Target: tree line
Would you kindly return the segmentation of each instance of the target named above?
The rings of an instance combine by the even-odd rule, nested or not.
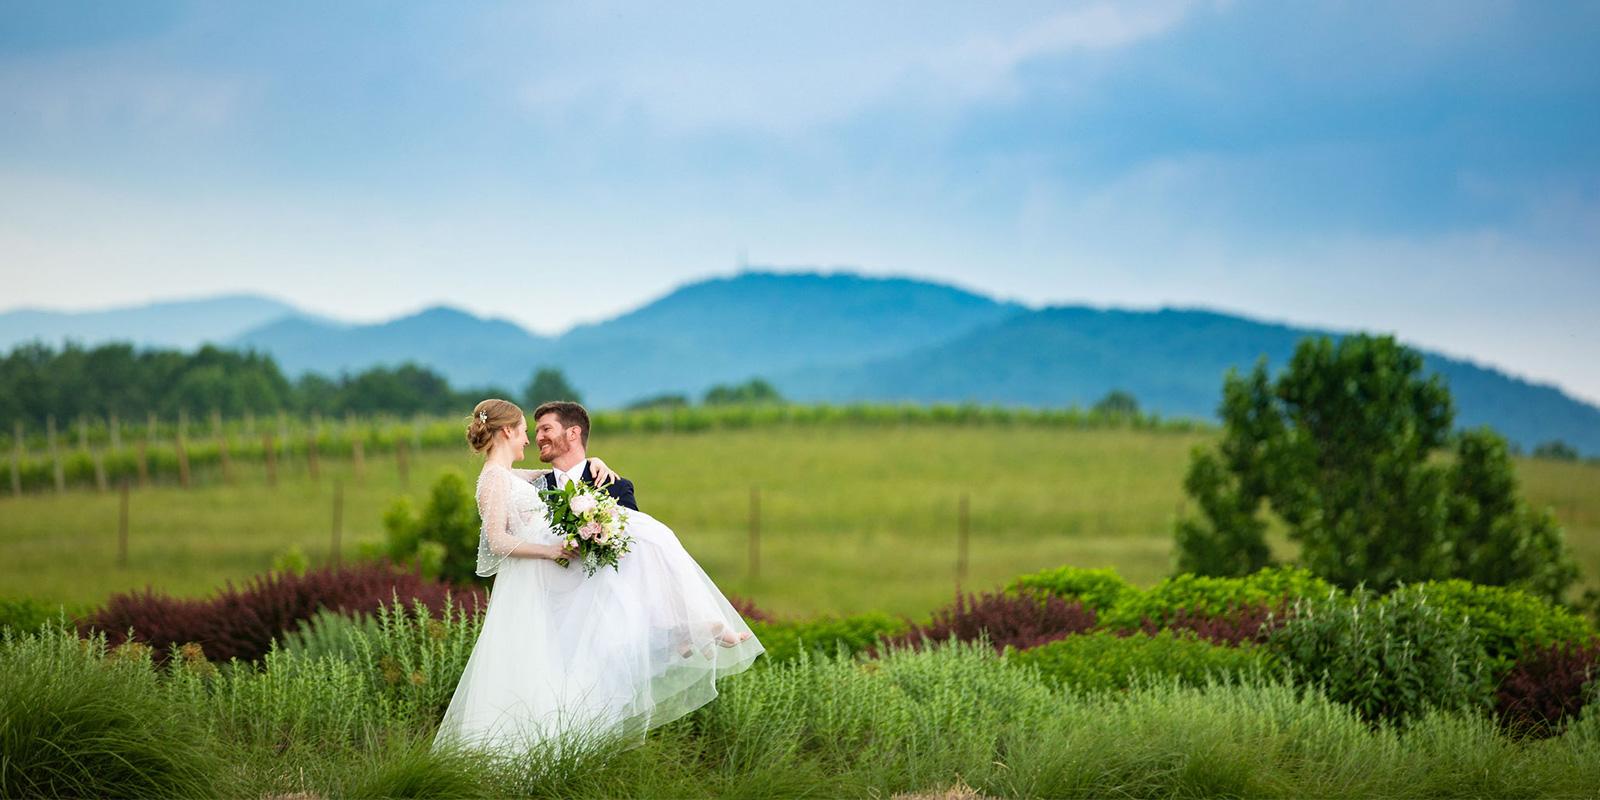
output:
[[[124,342],[87,347],[70,343],[59,349],[36,342],[18,346],[0,359],[0,422],[7,430],[19,421],[28,426],[43,425],[48,416],[64,422],[81,416],[141,419],[152,413],[169,418],[183,411],[196,414],[218,411],[228,417],[279,412],[336,415],[348,413],[443,414],[468,409],[485,396],[510,396],[505,390],[491,387],[455,391],[443,376],[419,365],[381,366],[333,377],[309,372],[291,381],[270,355],[205,345],[190,353],[165,349],[138,349]]]

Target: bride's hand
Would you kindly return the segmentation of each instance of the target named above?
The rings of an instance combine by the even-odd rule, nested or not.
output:
[[[565,558],[570,561],[579,558],[580,553],[577,547],[572,545],[557,544],[547,545],[547,553],[546,558],[553,561],[557,559]]]
[[[618,476],[610,470],[606,464],[600,459],[596,457],[591,457],[588,459],[590,466],[590,470],[594,478],[594,482],[597,487],[604,487],[616,481]]]

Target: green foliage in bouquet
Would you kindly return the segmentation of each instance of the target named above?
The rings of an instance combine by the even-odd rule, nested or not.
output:
[[[576,481],[570,481],[560,489],[539,491],[547,506],[546,511],[552,530],[566,539],[568,545],[576,549],[587,575],[591,576],[606,565],[618,570],[620,558],[631,550],[632,539],[623,532],[624,512],[613,497],[597,487]],[[564,567],[568,565],[568,558],[557,558],[555,562]],[[596,531],[595,535],[584,535],[586,529]]]

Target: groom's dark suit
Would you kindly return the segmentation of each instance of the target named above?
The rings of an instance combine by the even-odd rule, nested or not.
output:
[[[636,511],[640,510],[637,505],[634,494],[634,485],[628,480],[619,476],[616,480],[605,487],[606,493],[617,500],[619,505]],[[556,475],[553,470],[544,477],[545,489],[553,490],[557,488],[557,480]],[[587,484],[594,485],[594,478],[589,465],[586,460],[582,476],[582,481]]]

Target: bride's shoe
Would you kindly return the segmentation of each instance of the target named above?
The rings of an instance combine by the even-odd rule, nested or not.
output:
[[[734,632],[730,631],[724,633],[720,636],[716,637],[715,641],[719,646],[731,648],[749,639],[753,635],[749,632]]]

